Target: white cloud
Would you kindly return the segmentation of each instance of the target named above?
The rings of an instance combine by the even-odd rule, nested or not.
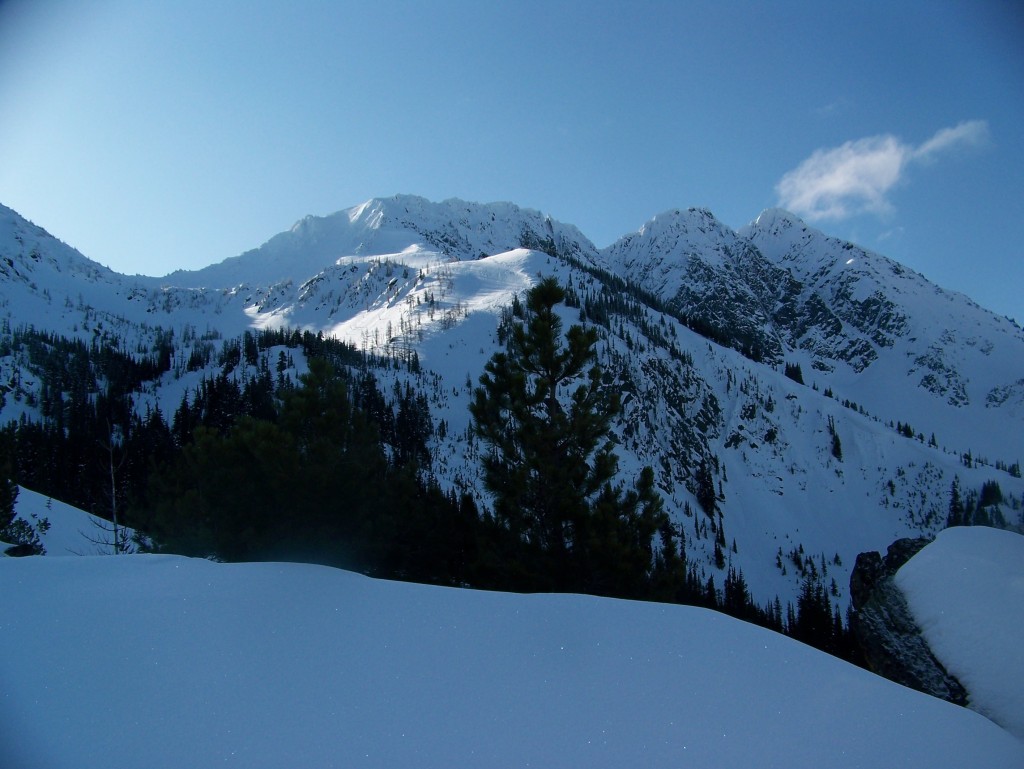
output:
[[[838,147],[817,150],[796,168],[786,173],[775,187],[780,205],[810,220],[844,218],[861,213],[885,214],[893,209],[886,195],[903,178],[908,163],[934,160],[936,155],[961,145],[978,146],[988,138],[987,122],[975,120],[961,123],[955,127],[942,129],[919,146],[910,145],[891,135],[881,135],[847,142]]]
[[[915,149],[913,155],[914,159],[930,159],[935,153],[943,151],[960,144],[975,146],[981,145],[987,141],[989,135],[987,122],[980,120],[964,121],[955,127],[941,129],[930,139]]]

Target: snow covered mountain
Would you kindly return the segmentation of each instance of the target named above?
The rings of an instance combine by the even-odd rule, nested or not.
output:
[[[419,372],[382,371],[384,381],[410,381],[428,395],[434,425],[432,473],[446,486],[475,494],[486,507],[477,446],[467,440],[469,395],[490,355],[498,348],[497,325],[503,307],[542,276],[553,275],[570,290],[565,323],[588,322],[600,331],[599,360],[623,395],[624,413],[615,428],[624,481],[651,464],[668,511],[685,533],[688,556],[721,585],[725,569],[716,563],[716,539],[725,541],[728,562],[742,570],[757,601],[793,600],[806,573],[821,575],[845,604],[850,567],[861,550],[882,550],[896,538],[934,533],[944,525],[954,477],[966,494],[995,480],[1002,493],[996,511],[1010,526],[1020,526],[1024,486],[1018,468],[1024,445],[1024,337],[1021,328],[884,257],[819,233],[783,211],[768,211],[737,233],[701,210],[667,212],[601,251],[574,227],[510,204],[433,203],[414,196],[377,199],[327,217],[308,217],[252,251],[200,270],[157,278],[118,276],[5,209],[0,210],[0,296],[5,346],[0,346],[0,382],[6,387],[2,419],[40,419],[39,377],[11,336],[24,325],[86,340],[105,340],[132,355],[152,355],[172,335],[176,345],[166,373],[138,393],[135,407],[170,414],[212,365],[208,352],[247,330],[294,328],[336,336],[366,350],[419,360]],[[714,511],[701,512],[696,496],[698,470],[709,467],[717,494]]]
[[[198,271],[173,273],[164,278],[168,284],[177,286],[226,288],[241,284],[264,285],[292,279],[312,277],[344,257],[393,255],[428,252],[453,260],[475,259],[519,248],[531,248],[564,257],[591,260],[596,256],[596,248],[574,227],[558,223],[534,210],[525,210],[506,202],[483,206],[456,200],[434,203],[416,196],[396,196],[389,199],[376,199],[326,217],[309,216],[296,223],[289,231],[276,235],[261,247]]]
[[[862,405],[881,418],[913,423],[925,422],[947,434],[970,435],[973,445],[998,454],[1003,445],[986,441],[985,434],[999,435],[999,424],[1009,414],[1018,419],[1024,414],[1024,389],[1021,328],[1008,319],[997,317],[961,294],[946,291],[895,261],[816,231],[792,215],[777,209],[770,209],[736,233],[705,210],[666,212],[601,253],[612,269],[648,291],[699,331],[753,358],[777,366],[783,363],[800,364],[807,380],[832,389],[838,397]],[[1018,455],[1022,446],[1018,443],[1009,453]]]

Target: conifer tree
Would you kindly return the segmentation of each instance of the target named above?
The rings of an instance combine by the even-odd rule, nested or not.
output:
[[[834,418],[830,415],[828,418],[828,428],[831,438],[831,453],[837,460],[842,461],[843,458],[842,451],[841,441],[835,426]]]
[[[45,518],[38,522],[35,527],[27,521],[16,517],[15,505],[18,494],[18,487],[11,478],[11,465],[5,455],[0,455],[0,540],[13,545],[6,551],[8,555],[37,555],[46,553],[37,532],[45,532],[49,527],[49,523]]]
[[[664,513],[649,469],[645,470],[635,490],[627,493],[613,482],[618,467],[610,438],[610,425],[620,406],[616,392],[602,383],[602,372],[595,360],[596,331],[574,324],[563,337],[561,319],[555,309],[566,295],[555,279],[545,278],[526,294],[525,321],[512,323],[506,351],[496,353],[487,364],[470,407],[474,431],[489,447],[483,458],[485,484],[494,496],[494,516],[524,548],[523,557],[535,561],[525,569],[537,588],[584,590],[608,594],[631,594],[649,577],[653,562],[651,542]]]
[[[0,455],[0,532],[6,529],[15,517],[15,504],[18,493],[18,487],[11,478],[12,467],[5,451],[4,455]]]
[[[695,495],[702,510],[714,521],[717,510],[717,496],[715,491],[714,482],[709,463],[706,458],[702,458],[701,462],[698,468],[695,481],[696,485]]]
[[[960,526],[965,524],[965,510],[960,493],[958,476],[951,483],[949,508],[947,518],[947,527]]]

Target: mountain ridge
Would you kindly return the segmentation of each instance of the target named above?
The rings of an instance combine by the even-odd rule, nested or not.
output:
[[[171,414],[216,364],[192,371],[189,360],[204,358],[245,332],[290,328],[335,336],[375,354],[419,359],[422,371],[408,379],[427,394],[436,426],[431,444],[438,458],[430,471],[449,487],[487,500],[478,472],[479,449],[468,440],[468,396],[487,359],[499,346],[497,328],[503,308],[544,274],[554,276],[567,288],[572,302],[561,309],[566,324],[585,322],[600,329],[599,361],[623,396],[624,412],[614,427],[624,481],[651,464],[672,518],[686,533],[688,551],[708,576],[724,577],[708,527],[721,528],[731,562],[743,570],[757,601],[794,597],[811,561],[836,582],[837,601],[845,601],[848,573],[858,552],[885,549],[895,538],[933,534],[943,524],[954,477],[972,490],[997,477],[1005,496],[1004,515],[1017,527],[1024,484],[1007,470],[1024,454],[1024,331],[954,294],[894,272],[890,264],[856,246],[798,230],[772,244],[769,222],[798,221],[777,211],[744,237],[701,209],[668,211],[606,249],[598,249],[574,227],[512,204],[476,204],[398,196],[367,202],[327,217],[308,217],[251,251],[199,271],[152,278],[118,276],[9,215],[0,224],[0,263],[12,268],[0,276],[7,340],[20,323],[133,351],[157,349],[170,333],[176,345],[167,373],[135,395],[135,408]],[[25,348],[10,349],[0,356],[0,379],[7,391],[2,420],[41,419],[39,381]],[[701,513],[694,491],[701,463],[710,467],[717,494],[716,513]],[[868,272],[838,269],[850,258],[883,265]],[[398,386],[405,374],[380,372],[379,377]],[[834,456],[833,429],[842,440],[842,458]],[[783,372],[791,367],[802,371],[803,385]]]

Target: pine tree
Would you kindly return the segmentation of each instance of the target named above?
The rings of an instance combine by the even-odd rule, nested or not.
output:
[[[804,381],[801,368],[799,363],[792,364],[788,363],[785,363],[784,372],[785,376],[800,384],[804,384]]]
[[[0,458],[0,532],[6,530],[15,517],[15,504],[18,493],[18,487],[11,478],[12,470],[11,464],[6,455]]]
[[[960,493],[958,476],[951,483],[949,508],[947,518],[947,527],[960,526],[965,524],[965,510]]]
[[[33,525],[27,521],[16,517],[15,505],[18,494],[18,487],[11,478],[11,464],[5,455],[0,460],[0,541],[9,543],[13,546],[7,549],[7,554],[20,556],[45,554],[45,549],[38,535],[39,531],[45,533],[50,523],[45,518]]]
[[[618,466],[609,436],[611,421],[621,408],[616,392],[602,383],[602,370],[596,362],[597,331],[574,324],[563,337],[561,320],[555,308],[566,296],[554,278],[545,278],[527,293],[523,322],[511,321],[506,351],[496,353],[486,365],[470,407],[474,431],[489,447],[483,458],[484,482],[494,498],[494,518],[523,546],[520,557],[533,562],[523,565],[526,587],[583,590],[608,594],[631,594],[649,577],[653,562],[651,543],[664,512],[654,487],[653,472],[646,468],[635,490],[627,492],[613,482]]]
[[[702,458],[696,477],[696,488],[695,495],[700,506],[705,513],[714,521],[716,510],[717,512],[717,496],[715,491],[714,482],[709,463],[706,458]]]
[[[843,459],[841,441],[836,429],[833,416],[828,416],[828,428],[831,438],[831,452],[834,458],[840,461]]]

